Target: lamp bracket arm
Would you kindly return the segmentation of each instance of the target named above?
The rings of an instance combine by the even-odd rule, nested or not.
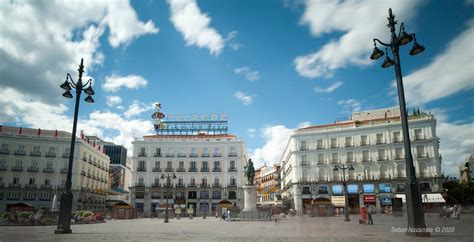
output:
[[[77,88],[77,84],[73,81],[73,79],[69,73],[67,73],[67,78],[66,79],[70,78],[68,79],[70,80],[73,87],[76,88]]]
[[[398,39],[400,36],[402,31],[404,31],[404,22],[402,22],[399,29],[399,33],[397,37]]]
[[[92,85],[92,79],[90,79],[81,87],[84,88],[89,85]]]
[[[382,45],[384,46],[391,47],[391,45],[389,44],[387,44],[383,42],[376,38],[373,39],[374,43],[377,42]]]

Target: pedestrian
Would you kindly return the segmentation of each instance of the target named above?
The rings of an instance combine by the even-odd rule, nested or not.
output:
[[[227,210],[227,221],[230,221],[231,219],[231,214],[230,210]]]
[[[366,224],[367,222],[366,223],[367,219],[367,208],[366,206],[362,206],[361,209],[361,216],[362,218],[360,222],[362,224]]]
[[[373,214],[373,205],[370,205],[367,213],[368,219],[368,223],[369,225],[373,225],[372,212]]]

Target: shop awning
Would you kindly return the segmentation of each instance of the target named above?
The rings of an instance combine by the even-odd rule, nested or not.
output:
[[[230,201],[226,200],[222,200],[218,202],[218,206],[222,208],[229,208],[234,207],[234,204]]]
[[[331,200],[333,205],[336,207],[344,207],[345,205],[345,197],[343,196],[331,196]]]
[[[440,193],[432,193],[430,194],[422,194],[422,202],[425,203],[444,203],[446,202]],[[395,197],[400,198],[402,198],[402,202],[405,203],[406,203],[406,195],[404,194],[396,194]]]

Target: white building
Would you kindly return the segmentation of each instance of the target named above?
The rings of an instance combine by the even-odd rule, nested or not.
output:
[[[59,209],[59,200],[64,189],[68,167],[70,149],[71,133],[59,131],[22,128],[6,126],[0,126],[0,212],[5,211],[12,206],[22,203],[36,208],[52,209],[54,194],[58,199],[56,209]],[[105,208],[105,195],[104,191],[107,187],[109,157],[100,150],[99,146],[95,146],[80,138],[76,138],[75,150],[72,173],[73,210],[87,210],[100,211]]]
[[[172,180],[168,201],[171,207],[194,208],[194,215],[210,214],[214,215],[219,203],[230,201],[235,206],[242,208],[243,200],[242,186],[244,165],[247,159],[246,147],[243,140],[233,135],[223,134],[210,135],[202,134],[195,135],[156,135],[144,136],[142,140],[133,141],[131,204],[146,216],[155,215],[159,208],[166,208],[166,180],[161,179],[161,174],[176,174],[176,179]]]
[[[345,170],[345,178],[348,182],[349,205],[352,212],[357,212],[361,204],[373,204],[378,207],[391,204],[391,198],[399,192],[401,197],[405,191],[406,171],[399,107],[386,109],[365,111],[353,113],[350,120],[325,125],[313,126],[296,130],[291,136],[281,159],[282,175],[282,187],[285,197],[292,199],[293,207],[301,213],[315,198],[331,200],[336,208],[344,206],[342,179],[343,171],[333,171],[336,164],[354,167],[353,171]],[[409,119],[410,136],[415,169],[423,192],[434,192],[440,190],[439,181],[441,166],[441,161],[436,133],[436,120],[432,114],[415,112]]]

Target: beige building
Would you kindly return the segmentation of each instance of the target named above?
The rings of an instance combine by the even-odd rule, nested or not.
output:
[[[52,210],[53,200],[56,194],[57,201],[54,209],[59,209],[61,193],[64,190],[68,168],[71,133],[61,131],[33,129],[7,126],[0,126],[0,213],[11,207],[21,203],[37,208]],[[102,147],[93,145],[80,138],[76,138],[75,150],[72,173],[73,210],[87,210],[100,211],[105,208],[105,204],[109,165],[109,157],[103,153]]]
[[[300,214],[308,209],[314,201],[326,199],[332,202],[336,208],[344,208],[343,185],[343,180],[348,181],[348,190],[350,212],[357,212],[362,205],[372,204],[378,207],[390,206],[392,197],[405,197],[406,165],[402,130],[399,107],[353,113],[350,120],[298,129],[291,135],[281,160],[281,167],[283,196],[292,201],[293,206]],[[429,196],[438,196],[440,191],[441,159],[436,131],[436,120],[433,114],[416,111],[408,117],[410,137],[415,170],[423,193]],[[355,169],[345,171],[345,178],[343,171],[335,168],[336,165],[350,167]]]
[[[247,158],[246,148],[243,140],[233,135],[227,134],[210,135],[206,134],[197,134],[193,135],[156,135],[144,136],[142,140],[133,141],[131,204],[141,213],[145,216],[149,216],[163,210],[166,206],[166,197],[170,207],[179,208],[192,208],[194,215],[214,215],[218,209],[220,203],[230,203],[234,206],[242,208],[243,202],[242,186],[243,182],[243,171]],[[177,178],[171,181],[169,193],[167,193],[166,180],[160,178],[162,174],[174,174]]]
[[[269,165],[264,164],[263,166],[257,169],[255,173],[256,175],[254,180],[257,187],[257,203],[263,206],[272,205],[281,205],[280,184],[280,165],[275,164],[267,166]]]

